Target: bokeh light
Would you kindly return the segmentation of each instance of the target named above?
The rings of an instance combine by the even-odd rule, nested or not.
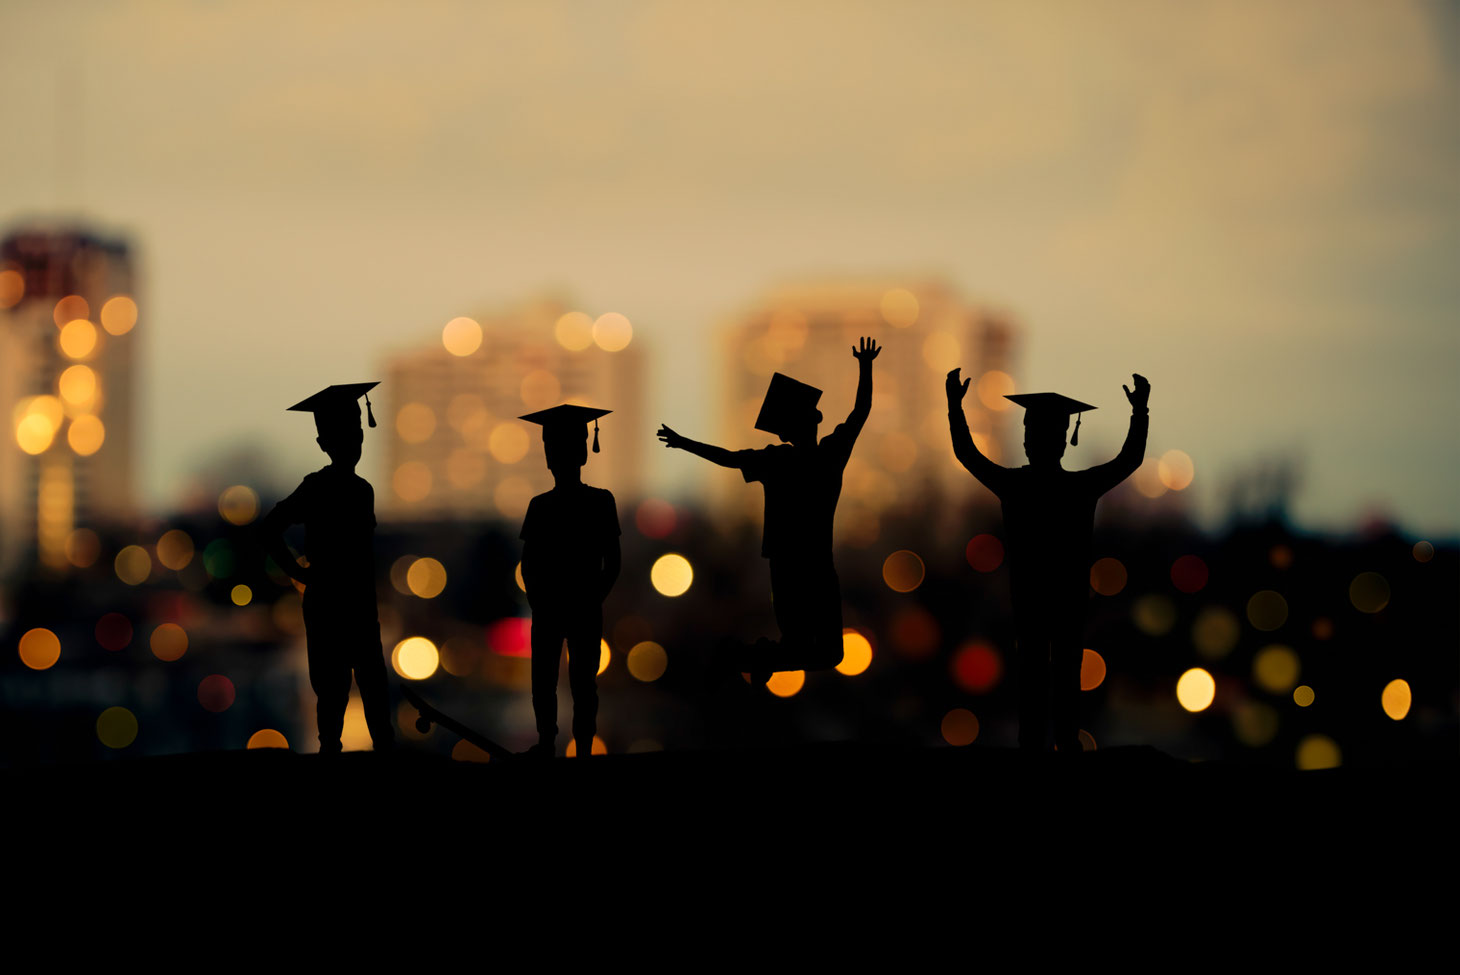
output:
[[[639,504],[635,512],[635,523],[638,530],[644,537],[657,540],[665,538],[673,532],[677,522],[676,511],[671,503],[655,498],[649,498]]]
[[[971,693],[983,693],[989,691],[999,683],[1004,671],[1002,658],[993,646],[983,641],[974,640],[962,644],[954,653],[950,662],[950,671],[956,686]]]
[[[19,272],[11,267],[0,272],[0,309],[6,309],[18,304],[24,295],[25,289],[24,276]]]
[[[90,409],[94,405],[98,390],[98,381],[96,372],[87,365],[76,364],[65,369],[57,379],[57,390],[61,398],[67,406],[82,410]]]
[[[606,639],[600,638],[598,665],[596,675],[601,676],[607,669],[610,664],[612,658],[612,654],[610,646]],[[571,649],[569,649],[566,655],[568,660],[571,661]]]
[[[1393,679],[1384,688],[1381,695],[1381,705],[1384,712],[1389,718],[1395,721],[1403,720],[1409,713],[1412,703],[1412,692],[1409,683],[1402,679]]]
[[[961,355],[961,348],[958,339],[951,333],[941,330],[934,330],[927,335],[922,346],[923,360],[932,372],[942,375],[958,365]]]
[[[526,617],[507,617],[490,623],[486,630],[486,644],[492,652],[502,655],[524,657],[530,655],[530,639],[531,619]]]
[[[897,328],[907,328],[916,322],[919,315],[920,307],[916,296],[910,291],[900,288],[886,291],[880,300],[880,309],[883,319],[890,325]]]
[[[657,558],[651,569],[651,582],[656,591],[665,596],[674,597],[680,596],[690,588],[693,580],[693,571],[690,563],[685,557],[676,553],[668,553]]]
[[[458,317],[452,319],[443,327],[442,342],[447,351],[454,356],[461,357],[471,355],[482,345],[483,332],[479,323],[469,317]]]
[[[560,316],[554,326],[554,339],[565,349],[571,351],[581,351],[593,344],[593,319],[582,311],[572,311]]]
[[[152,565],[150,556],[145,549],[137,545],[128,545],[119,551],[114,560],[114,569],[118,578],[126,584],[136,586],[146,581],[151,572]]]
[[[805,685],[805,671],[784,671],[773,673],[766,686],[769,691],[774,695],[781,698],[789,698],[800,692]]]
[[[972,538],[965,547],[965,558],[970,566],[980,572],[993,572],[1002,564],[1005,552],[1003,542],[997,537],[990,534],[979,534]]]
[[[1279,570],[1286,570],[1292,566],[1295,556],[1291,547],[1285,544],[1277,544],[1270,549],[1268,556],[1270,563]]]
[[[1256,593],[1249,600],[1246,607],[1247,617],[1252,626],[1266,632],[1277,630],[1284,625],[1288,616],[1287,602],[1282,595],[1272,590],[1264,590]]]
[[[633,332],[632,325],[627,317],[617,312],[609,312],[598,317],[593,324],[592,331],[593,340],[601,349],[611,352],[621,351],[631,343]]]
[[[434,558],[418,558],[411,563],[406,574],[406,582],[411,593],[423,599],[431,599],[441,594],[447,584],[447,573],[442,563]]]
[[[600,737],[595,735],[592,740],[590,751],[592,755],[606,755],[608,752],[605,741]],[[577,749],[576,740],[570,739],[565,752],[565,756],[570,758],[577,757]]]
[[[116,295],[105,302],[100,310],[99,317],[103,328],[111,335],[118,336],[129,332],[135,325],[139,316],[138,307],[133,299],[126,295]]]
[[[667,668],[667,653],[661,645],[652,641],[643,641],[632,647],[627,657],[627,668],[634,678],[642,682],[652,682],[660,678]]]
[[[1349,587],[1349,598],[1355,609],[1367,614],[1374,614],[1383,610],[1390,601],[1390,588],[1386,579],[1377,572],[1363,572],[1354,578]]]
[[[94,635],[99,645],[109,651],[120,651],[130,644],[133,636],[133,628],[129,619],[120,613],[112,612],[103,615],[98,621],[94,629]]]
[[[439,652],[433,641],[421,636],[412,636],[398,642],[392,650],[391,659],[392,667],[401,677],[412,680],[423,680],[433,675],[441,662]]]
[[[97,452],[105,441],[105,426],[98,416],[87,414],[76,417],[72,421],[67,434],[68,444],[78,456],[89,456]]]
[[[100,556],[101,544],[99,536],[93,530],[83,528],[72,531],[67,537],[65,544],[65,556],[71,564],[78,568],[87,568],[94,564]]]
[[[501,422],[493,428],[489,440],[489,450],[494,459],[503,464],[515,464],[524,457],[530,446],[530,436],[519,422]]]
[[[1301,739],[1296,749],[1295,762],[1297,768],[1301,770],[1319,770],[1339,767],[1341,763],[1341,750],[1333,738],[1320,734],[1310,734]]]
[[[246,745],[246,749],[260,749],[269,748],[288,749],[289,747],[286,737],[278,730],[265,728],[253,733],[248,740]]]
[[[1224,657],[1235,647],[1240,637],[1241,627],[1237,617],[1225,608],[1218,606],[1208,606],[1199,612],[1192,626],[1192,641],[1198,652],[1207,659],[1214,660]]]
[[[1161,457],[1158,463],[1157,472],[1162,484],[1171,491],[1180,491],[1189,486],[1194,478],[1194,465],[1190,457],[1182,450],[1168,450]]]
[[[1305,708],[1310,706],[1314,703],[1316,696],[1314,689],[1308,685],[1298,685],[1294,690],[1292,696],[1295,704],[1299,707]]]
[[[1184,672],[1177,682],[1176,693],[1179,704],[1189,712],[1199,712],[1210,706],[1214,700],[1216,687],[1214,679],[1209,672],[1201,668],[1193,668]]]
[[[427,465],[419,461],[407,461],[397,467],[392,476],[392,487],[395,493],[401,500],[411,503],[422,501],[430,494],[433,481],[431,470]]]
[[[1080,687],[1082,691],[1090,691],[1098,688],[1105,678],[1107,670],[1103,657],[1096,650],[1085,648],[1083,652],[1080,670]]]
[[[843,632],[843,658],[834,668],[840,673],[847,676],[854,676],[864,673],[871,665],[873,658],[873,647],[867,636],[854,628],[845,628]]]
[[[138,721],[133,713],[125,707],[113,706],[103,711],[96,721],[96,734],[101,743],[110,749],[122,749],[131,745],[135,740],[139,731]]]
[[[1114,596],[1123,590],[1128,580],[1127,570],[1119,560],[1111,557],[1098,559],[1092,566],[1090,572],[1090,586],[1096,592],[1105,596]]]
[[[921,558],[915,553],[909,550],[898,550],[887,556],[883,564],[882,573],[884,581],[889,588],[900,593],[911,592],[920,586],[925,576],[925,567]]]
[[[225,489],[219,496],[218,509],[221,516],[230,523],[239,526],[249,524],[257,517],[259,510],[259,497],[253,489],[245,485],[234,485]]]
[[[1262,689],[1273,694],[1286,694],[1296,683],[1300,673],[1300,662],[1298,656],[1291,647],[1276,644],[1265,647],[1256,654],[1253,660],[1253,680]]]
[[[523,477],[510,476],[501,480],[493,492],[493,501],[500,515],[512,521],[524,517],[534,493],[532,484]]]
[[[152,632],[149,643],[152,653],[160,660],[171,662],[180,659],[187,651],[189,644],[188,636],[182,627],[171,622],[158,625]]]
[[[79,318],[67,322],[62,328],[58,337],[58,343],[62,352],[71,359],[84,359],[90,356],[96,349],[98,341],[98,332],[94,325],[86,319]]]
[[[963,708],[956,708],[947,712],[942,719],[940,729],[943,739],[950,745],[961,747],[971,745],[977,738],[980,728],[978,718],[970,711]]]
[[[1231,716],[1233,731],[1239,741],[1245,746],[1251,748],[1261,748],[1270,743],[1276,736],[1280,728],[1281,720],[1277,711],[1269,705],[1255,701],[1243,701],[1233,711]]]
[[[176,571],[183,569],[192,561],[195,553],[194,543],[189,535],[181,529],[170,529],[159,538],[156,548],[158,561],[166,568]]]
[[[930,612],[920,606],[913,605],[900,608],[894,615],[889,629],[892,645],[898,652],[910,658],[919,659],[928,657],[935,653],[939,647],[942,635],[937,621]]]
[[[472,449],[459,448],[453,450],[447,457],[445,465],[446,477],[451,486],[460,490],[467,490],[477,485],[484,480],[487,472],[486,457],[481,453]]]
[[[460,739],[453,745],[450,755],[452,760],[457,761],[488,764],[491,760],[490,754],[479,746],[465,739]]]
[[[24,665],[33,670],[45,670],[55,665],[61,655],[61,646],[58,636],[52,631],[44,627],[31,629],[22,635],[18,643],[19,656]]]
[[[1170,572],[1172,583],[1179,591],[1188,594],[1196,593],[1206,586],[1209,578],[1209,571],[1207,565],[1200,557],[1193,555],[1186,555],[1180,557],[1173,562]]]
[[[239,584],[234,586],[230,592],[230,599],[235,606],[241,607],[249,605],[253,597],[252,589],[247,584]]]
[[[223,675],[214,674],[203,678],[198,687],[197,695],[199,703],[204,709],[214,713],[220,713],[232,706],[236,697],[236,690],[231,680]]]
[[[1161,594],[1147,594],[1137,598],[1132,607],[1132,620],[1140,631],[1150,636],[1165,636],[1174,626],[1178,616],[1176,606],[1170,598]]]
[[[430,439],[435,430],[437,421],[434,411],[427,405],[417,402],[412,402],[404,405],[397,411],[395,424],[397,432],[403,442],[414,444],[423,443]]]
[[[1005,397],[1015,393],[1016,386],[1013,377],[1009,374],[1000,370],[991,370],[984,373],[977,381],[976,390],[979,401],[988,410],[999,412],[1007,410],[1014,404]]]
[[[72,294],[61,298],[53,308],[52,317],[57,328],[61,328],[70,321],[78,319],[88,319],[90,315],[90,306],[86,299],[79,295]]]
[[[1427,563],[1433,559],[1435,552],[1433,544],[1428,541],[1421,540],[1415,543],[1412,549],[1412,555],[1415,560],[1422,563]]]
[[[1159,473],[1159,461],[1152,457],[1147,457],[1141,464],[1130,478],[1130,482],[1142,496],[1151,499],[1158,498],[1167,493],[1167,488],[1160,478]]]
[[[519,391],[523,406],[530,411],[542,410],[556,405],[562,397],[562,386],[557,376],[545,369],[535,369],[526,374],[521,381]]]

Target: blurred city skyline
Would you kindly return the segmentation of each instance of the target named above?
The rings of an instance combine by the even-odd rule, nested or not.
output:
[[[1454,535],[1460,452],[1453,258],[1460,235],[1455,9],[1440,4],[1148,5],[744,5],[716,10],[670,4],[271,5],[228,3],[13,5],[0,14],[0,115],[13,146],[0,163],[0,226],[74,221],[127,235],[139,258],[141,496],[153,510],[173,507],[190,477],[234,449],[262,448],[284,482],[323,464],[311,437],[283,408],[327,383],[377,378],[392,354],[437,341],[446,322],[556,293],[589,314],[624,313],[645,356],[647,414],[691,435],[717,436],[717,335],[776,283],[826,276],[941,277],[973,303],[1007,311],[1022,324],[1019,388],[1056,389],[1106,408],[1088,418],[1070,467],[1108,460],[1124,431],[1122,384],[1137,370],[1153,380],[1151,451],[1181,448],[1196,462],[1192,499],[1207,524],[1219,516],[1221,479],[1278,454],[1293,455],[1303,473],[1292,512],[1303,525],[1343,529],[1376,512],[1416,531]],[[648,449],[647,488],[673,497],[700,483],[702,470]],[[385,438],[367,444],[363,473],[385,488]]]

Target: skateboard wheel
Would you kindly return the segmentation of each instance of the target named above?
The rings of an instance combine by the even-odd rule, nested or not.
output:
[[[418,717],[415,722],[415,726],[418,732],[424,734],[429,732],[431,728],[431,721],[424,717]]]

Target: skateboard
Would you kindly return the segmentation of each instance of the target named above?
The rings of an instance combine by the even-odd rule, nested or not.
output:
[[[519,756],[483,735],[471,729],[439,711],[425,701],[414,689],[407,685],[402,685],[402,692],[406,699],[420,713],[415,723],[417,730],[424,734],[428,731],[433,723],[437,724],[487,752],[493,761],[511,761]]]

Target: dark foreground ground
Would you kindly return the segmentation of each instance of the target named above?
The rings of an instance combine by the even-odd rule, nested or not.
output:
[[[377,918],[392,929],[464,909],[486,923],[542,935],[573,918],[663,932],[667,918],[684,915],[752,937],[764,925],[856,937],[935,928],[942,935],[995,930],[1016,939],[1081,918],[1123,917],[1125,938],[1159,914],[1164,934],[1198,931],[1203,952],[1242,937],[1298,938],[1309,952],[1331,953],[1356,936],[1394,936],[1409,949],[1453,925],[1457,871],[1456,764],[1301,773],[1179,761],[1150,749],[1127,748],[1029,761],[1012,752],[969,749],[915,750],[839,745],[765,751],[683,752],[476,765],[411,754],[349,754],[333,759],[268,750],[178,756],[4,772],[6,857],[12,884],[92,907],[109,899],[156,906],[164,914],[192,905],[252,902],[272,913]]]

